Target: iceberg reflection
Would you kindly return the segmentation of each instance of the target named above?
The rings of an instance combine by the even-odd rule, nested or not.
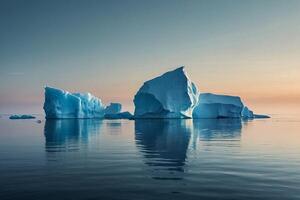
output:
[[[230,139],[240,139],[242,127],[242,122],[240,118],[222,118],[218,119],[194,119],[193,121],[194,133],[195,134],[201,138],[199,139],[206,140],[214,140],[218,139],[223,140]]]
[[[98,133],[101,126],[102,122],[101,120],[91,119],[63,119],[61,120],[46,120],[44,129],[45,141],[46,139],[45,148],[46,152],[51,152],[72,151],[76,151],[80,149],[80,148],[88,143],[88,139],[89,135],[93,134]]]
[[[188,148],[191,132],[192,124],[191,126],[192,120],[172,120],[135,120],[135,138],[137,146],[142,153],[145,159],[146,164],[151,167],[153,178],[158,179],[182,179],[181,175],[184,171],[184,167],[186,159],[187,148]]]

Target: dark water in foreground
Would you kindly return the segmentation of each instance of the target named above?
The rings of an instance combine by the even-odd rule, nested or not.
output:
[[[244,122],[239,120],[220,119],[216,120],[144,120],[134,121],[118,120],[114,121],[100,120],[59,120],[43,121],[40,125],[33,120],[9,120],[2,116],[0,120],[0,199],[128,199],[270,199],[300,199],[300,122],[299,118],[276,118]]]

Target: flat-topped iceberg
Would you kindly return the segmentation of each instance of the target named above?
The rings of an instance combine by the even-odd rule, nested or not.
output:
[[[258,115],[253,113],[248,107],[244,105],[240,97],[236,96],[225,95],[221,95],[209,93],[204,93],[200,94],[198,103],[193,112],[193,118],[242,118],[246,119],[261,118],[269,118],[269,116],[265,115]]]
[[[24,114],[22,115],[12,115],[8,118],[11,119],[35,119],[36,117],[32,115]]]
[[[180,67],[172,71],[167,72],[162,75],[151,80],[145,82],[134,97],[134,102],[135,108],[134,117],[137,118],[191,118],[195,106],[197,105],[199,94],[198,90],[194,83],[191,82],[186,73],[184,67]]]
[[[239,96],[220,95],[209,93],[203,93],[199,95],[199,100],[198,104],[194,110],[193,114],[193,118],[237,118],[241,117],[241,113],[244,107],[244,106]]]
[[[105,113],[105,107],[102,103],[101,100],[94,96],[89,93],[72,93],[59,89],[49,87],[45,87],[45,95],[44,110],[47,118],[103,118]]]

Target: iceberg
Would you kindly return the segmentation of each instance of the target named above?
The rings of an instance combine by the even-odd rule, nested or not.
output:
[[[135,107],[134,116],[136,118],[192,118],[192,114],[195,107],[197,105],[199,94],[198,90],[194,83],[191,82],[185,71],[184,67],[180,67],[172,71],[167,72],[160,76],[145,82],[136,94],[134,98],[134,103]]]
[[[72,93],[59,89],[49,87],[45,87],[45,101],[43,107],[47,118],[103,118],[105,113],[105,107],[102,103],[101,100],[94,96],[89,93]]]
[[[122,106],[120,103],[110,103],[110,105],[105,108],[105,114],[116,114],[121,112]]]
[[[27,114],[23,115],[12,115],[8,118],[11,119],[34,119],[37,117],[30,115],[25,115]]]
[[[126,111],[127,112],[123,112],[111,114],[105,114],[104,118],[107,119],[133,119],[133,116],[130,112]]]
[[[240,97],[236,96],[225,95],[221,95],[209,93],[202,93],[199,97],[199,101],[193,112],[193,118],[241,118],[245,119],[264,118],[270,118],[269,116],[265,115],[258,115],[253,113],[248,107],[244,105]]]
[[[203,93],[199,95],[199,100],[198,104],[194,110],[193,114],[193,118],[239,118],[241,117],[241,113],[244,107],[244,106],[239,96],[220,95],[209,93]]]
[[[105,113],[104,118],[107,119],[133,119],[133,115],[131,113],[127,111],[125,112],[121,112],[122,108],[122,105],[119,103],[110,103],[110,105],[105,108]]]

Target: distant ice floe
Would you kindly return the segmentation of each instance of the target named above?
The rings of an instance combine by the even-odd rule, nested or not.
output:
[[[26,114],[22,115],[12,115],[8,118],[11,119],[35,119],[36,117],[32,115],[29,115]]]
[[[257,119],[272,118],[270,116],[261,114],[254,114],[254,117],[252,118]]]

